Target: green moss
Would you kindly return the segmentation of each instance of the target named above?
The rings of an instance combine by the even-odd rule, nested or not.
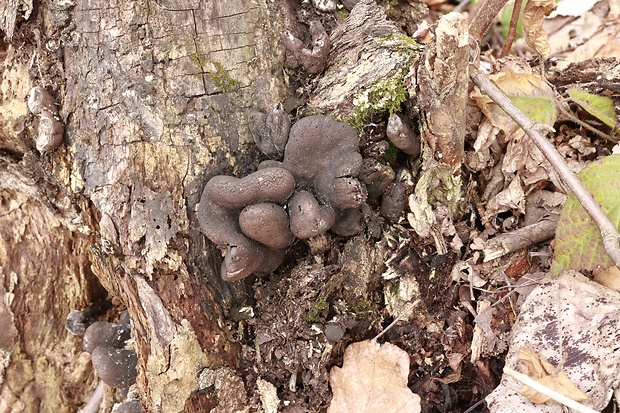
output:
[[[399,153],[399,150],[394,145],[390,143],[390,145],[388,149],[377,159],[378,161],[384,164],[393,164],[397,162],[397,158]]]
[[[364,298],[360,298],[351,308],[353,312],[357,315],[361,315],[366,316],[371,314],[372,310],[370,309],[371,303],[371,302]]]
[[[340,21],[344,20],[349,16],[349,12],[345,9],[343,8],[339,10],[338,9],[337,14],[338,18]]]
[[[216,72],[211,72],[207,74],[216,84],[223,92],[229,92],[237,90],[238,86],[238,82],[231,77],[229,73],[225,70],[219,62],[211,60],[210,62],[216,67]]]
[[[328,308],[328,304],[326,300],[322,299],[317,299],[314,303],[306,316],[306,322],[311,323],[317,321],[321,313]]]
[[[408,99],[409,95],[406,87],[404,84],[404,78],[408,71],[408,64],[406,68],[389,77],[381,80],[377,82],[368,89],[361,92],[353,101],[355,108],[350,117],[345,121],[357,129],[361,129],[374,115],[386,112],[390,114],[400,111],[403,103]]]

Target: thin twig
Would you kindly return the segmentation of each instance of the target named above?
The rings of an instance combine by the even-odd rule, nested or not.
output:
[[[518,21],[520,16],[523,0],[515,0],[512,14],[508,32],[503,46],[499,57],[504,57],[509,54],[515,39],[516,38]]]
[[[416,300],[413,302],[394,319],[392,323],[389,325],[376,336],[372,339],[375,341],[383,335],[390,329],[399,321],[419,304],[419,300]]]
[[[616,266],[620,267],[620,233],[576,176],[568,167],[561,156],[553,146],[539,131],[549,126],[536,123],[515,106],[505,94],[486,76],[475,69],[471,75],[471,80],[516,122],[532,140],[551,164],[555,168],[562,180],[589,214],[600,229],[602,239],[605,250]]]
[[[595,410],[590,408],[567,397],[555,391],[531,378],[508,367],[504,367],[503,372],[524,384],[558,402],[580,413],[599,413]]]

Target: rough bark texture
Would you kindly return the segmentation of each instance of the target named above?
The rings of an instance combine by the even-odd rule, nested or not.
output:
[[[10,333],[2,344],[2,365],[6,367],[1,395],[7,411],[75,411],[96,384],[86,356],[79,358],[81,342],[64,331],[64,319],[70,309],[82,308],[105,295],[95,276],[120,306],[127,306],[134,323],[137,351],[140,358],[138,383],[144,407],[162,411],[199,411],[217,405],[217,390],[197,380],[205,371],[226,365],[235,368],[236,349],[217,322],[244,293],[243,285],[224,284],[218,277],[217,251],[205,243],[192,218],[205,181],[213,174],[246,172],[258,163],[250,131],[254,118],[282,99],[282,52],[278,49],[280,9],[260,0],[232,0],[219,2],[84,1],[42,4],[38,16],[29,23],[37,41],[34,45],[23,39],[3,49],[5,70],[2,129],[2,237],[0,241],[0,268],[5,296],[1,317]],[[58,99],[66,129],[65,142],[57,151],[41,159],[32,150],[32,121],[25,107],[27,91],[37,83],[47,86]],[[64,57],[45,66],[38,63],[50,49]],[[16,16],[4,14],[3,29],[12,29]],[[35,75],[29,71],[29,57],[36,61]],[[27,51],[16,51],[22,41]]]
[[[388,111],[392,113],[401,110],[401,105],[408,99],[403,80],[417,56],[421,47],[404,35],[403,31],[391,20],[387,20],[384,11],[371,0],[361,0],[346,20],[334,30],[330,37],[332,48],[328,57],[327,69],[320,79],[310,106],[324,112],[329,112],[354,124],[361,122],[368,121],[371,115]],[[416,16],[411,17],[417,21]]]
[[[249,300],[243,283],[226,284],[219,278],[220,254],[199,232],[194,214],[206,180],[219,173],[243,175],[254,170],[260,160],[250,131],[284,95],[283,49],[278,45],[286,2],[257,0],[123,1],[88,0],[43,2],[34,16],[2,16],[16,25],[14,43],[0,48],[4,68],[0,120],[0,269],[4,298],[0,320],[8,334],[0,343],[0,411],[77,412],[97,384],[88,356],[81,352],[81,340],[64,331],[65,315],[105,297],[111,298],[117,312],[126,306],[132,319],[139,370],[137,390],[146,411],[235,411],[261,405],[257,387],[265,377],[280,389],[289,388],[286,400],[319,410],[329,403],[326,366],[331,345],[313,332],[308,317],[326,312],[322,303],[337,290],[364,315],[372,298],[369,285],[377,284],[386,252],[371,238],[363,234],[335,249],[326,260],[309,266],[307,257],[295,268],[288,267],[272,279],[254,284],[256,318],[247,323],[260,333],[278,335],[276,340],[243,346],[236,343],[233,316]],[[365,0],[333,37],[335,46],[313,108],[323,111],[340,111],[354,121],[365,121],[370,114],[398,110],[408,97],[402,81],[417,50],[383,15],[372,1]],[[25,107],[29,89],[41,84],[57,99],[66,131],[63,144],[51,154],[39,155],[33,148],[36,120]],[[291,350],[295,357],[272,359],[276,347]],[[331,100],[345,95],[337,84],[354,79],[344,100]],[[109,411],[112,398],[108,390],[102,410]],[[326,350],[323,355],[307,352],[318,345]],[[294,389],[297,376],[307,393]],[[299,301],[287,300],[282,294],[302,297]],[[307,274],[302,284],[295,274]],[[322,282],[334,272],[331,283]]]

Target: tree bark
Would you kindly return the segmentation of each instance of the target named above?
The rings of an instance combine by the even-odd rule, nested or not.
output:
[[[0,269],[4,299],[0,320],[8,334],[0,342],[0,411],[76,412],[97,385],[88,354],[81,352],[81,341],[64,330],[65,315],[107,297],[116,305],[109,318],[128,308],[138,359],[137,389],[145,411],[245,411],[258,394],[248,394],[248,379],[240,375],[241,349],[227,325],[227,318],[250,300],[244,283],[224,283],[219,276],[220,252],[200,234],[194,212],[207,179],[217,174],[244,175],[255,170],[260,159],[251,131],[273,105],[284,100],[286,85],[283,73],[284,51],[279,41],[284,22],[291,18],[286,1],[246,0],[77,1],[42,3],[31,17],[4,18],[1,28],[12,32],[13,42],[0,48],[4,68],[0,126]],[[360,235],[331,253],[331,265],[303,260],[282,280],[255,289],[255,298],[272,294],[254,307],[265,315],[252,321],[255,334],[267,340],[256,344],[255,360],[255,383],[271,373],[261,354],[272,355],[278,346],[296,347],[303,361],[281,359],[292,388],[305,367],[304,386],[322,389],[311,394],[322,409],[326,402],[326,357],[313,355],[309,320],[336,288],[344,290],[343,296],[363,313],[372,307],[368,285],[378,283],[387,251],[368,236]],[[354,123],[386,111],[397,111],[408,97],[404,81],[419,50],[368,1],[363,1],[366,12],[334,32],[335,50],[310,106],[320,111],[338,114]],[[64,142],[54,152],[40,155],[33,149],[37,120],[26,108],[27,92],[35,85],[45,86],[58,101],[65,128]],[[360,81],[349,83],[345,92],[338,88],[340,78],[354,70]],[[293,312],[304,331],[291,330],[287,325]],[[101,411],[109,411],[114,397],[108,390]],[[288,378],[276,377],[281,389]],[[268,314],[275,302],[280,312]],[[352,57],[363,56],[363,66]]]
[[[236,367],[237,346],[228,339],[221,323],[223,315],[246,297],[243,284],[225,284],[219,277],[219,252],[205,242],[194,222],[194,209],[207,178],[223,172],[243,174],[256,167],[258,157],[250,130],[254,120],[283,98],[282,51],[276,48],[281,30],[282,8],[262,0],[192,1],[95,1],[43,3],[27,24],[15,30],[14,43],[2,46],[6,81],[11,82],[4,97],[4,110],[13,104],[13,112],[2,120],[0,183],[2,199],[0,261],[4,302],[0,317],[8,333],[1,345],[2,411],[76,411],[96,385],[87,355],[81,355],[81,340],[65,332],[64,321],[70,309],[80,309],[106,296],[102,285],[117,305],[129,308],[139,359],[138,387],[143,405],[150,411],[198,411],[218,405],[216,388],[198,384],[201,376],[225,366]],[[64,143],[55,152],[40,156],[31,149],[36,129],[25,105],[28,90],[36,84],[44,85],[57,98],[66,127]],[[243,393],[243,383],[233,369],[223,375]],[[6,15],[2,29],[14,29],[15,16]]]

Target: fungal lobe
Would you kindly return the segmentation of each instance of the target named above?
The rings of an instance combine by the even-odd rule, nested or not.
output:
[[[278,249],[286,248],[293,242],[293,236],[289,228],[289,223],[288,216],[285,210],[279,205],[272,203],[263,202],[263,203],[249,205],[242,210],[239,216],[239,224],[242,231],[245,235],[254,240],[271,248]]]
[[[359,151],[359,140],[356,132],[351,126],[322,115],[314,115],[302,119],[295,123],[291,129],[282,166],[292,173],[299,185],[313,189],[320,201],[337,209],[353,208],[362,204],[366,198],[366,189],[356,178],[361,169],[363,161]],[[317,157],[317,149],[321,150],[321,155]]]
[[[333,209],[327,206],[321,206],[313,195],[307,191],[297,191],[291,198],[289,202],[290,224],[291,230],[294,236],[301,239],[311,238],[325,233],[333,226],[335,219],[335,213]]]
[[[122,348],[126,341],[130,339],[131,335],[130,329],[128,325],[118,324],[101,321],[96,321],[87,328],[83,340],[84,351],[91,353],[99,346],[109,346],[117,348]]]
[[[124,389],[129,387],[135,383],[137,375],[137,356],[135,350],[124,349],[120,349],[109,346],[99,346],[94,349],[92,353],[92,362],[94,367],[102,381],[112,387]]]
[[[203,233],[223,251],[224,257],[221,272],[222,278],[228,281],[237,281],[253,273],[264,274],[274,271],[284,258],[285,251],[269,247],[249,238],[242,232],[238,215],[241,209],[249,205],[263,202],[282,203],[291,195],[295,187],[295,181],[293,175],[285,169],[276,167],[266,167],[242,178],[226,176],[215,176],[208,181],[203,191],[197,212],[198,221]],[[257,226],[249,222],[249,218],[257,216],[251,210],[245,214],[244,227],[255,237],[264,239],[269,231],[265,228],[252,229]],[[283,243],[281,238],[277,243]]]
[[[292,66],[295,67],[301,64],[308,73],[313,74],[319,73],[323,70],[330,47],[330,39],[323,25],[318,21],[311,21],[309,31],[312,38],[312,43],[310,48],[304,47],[303,42],[294,36],[290,31],[286,30],[282,33],[281,38],[285,47],[293,56],[293,61]]]
[[[416,135],[406,121],[398,114],[394,113],[390,117],[387,124],[386,133],[391,142],[398,148],[407,154],[413,156],[419,155],[420,151],[420,137]]]
[[[291,125],[291,121],[282,104],[278,102],[272,109],[266,117],[264,128],[260,128],[254,134],[254,139],[257,146],[261,152],[270,157],[280,157],[282,154],[286,145]]]

